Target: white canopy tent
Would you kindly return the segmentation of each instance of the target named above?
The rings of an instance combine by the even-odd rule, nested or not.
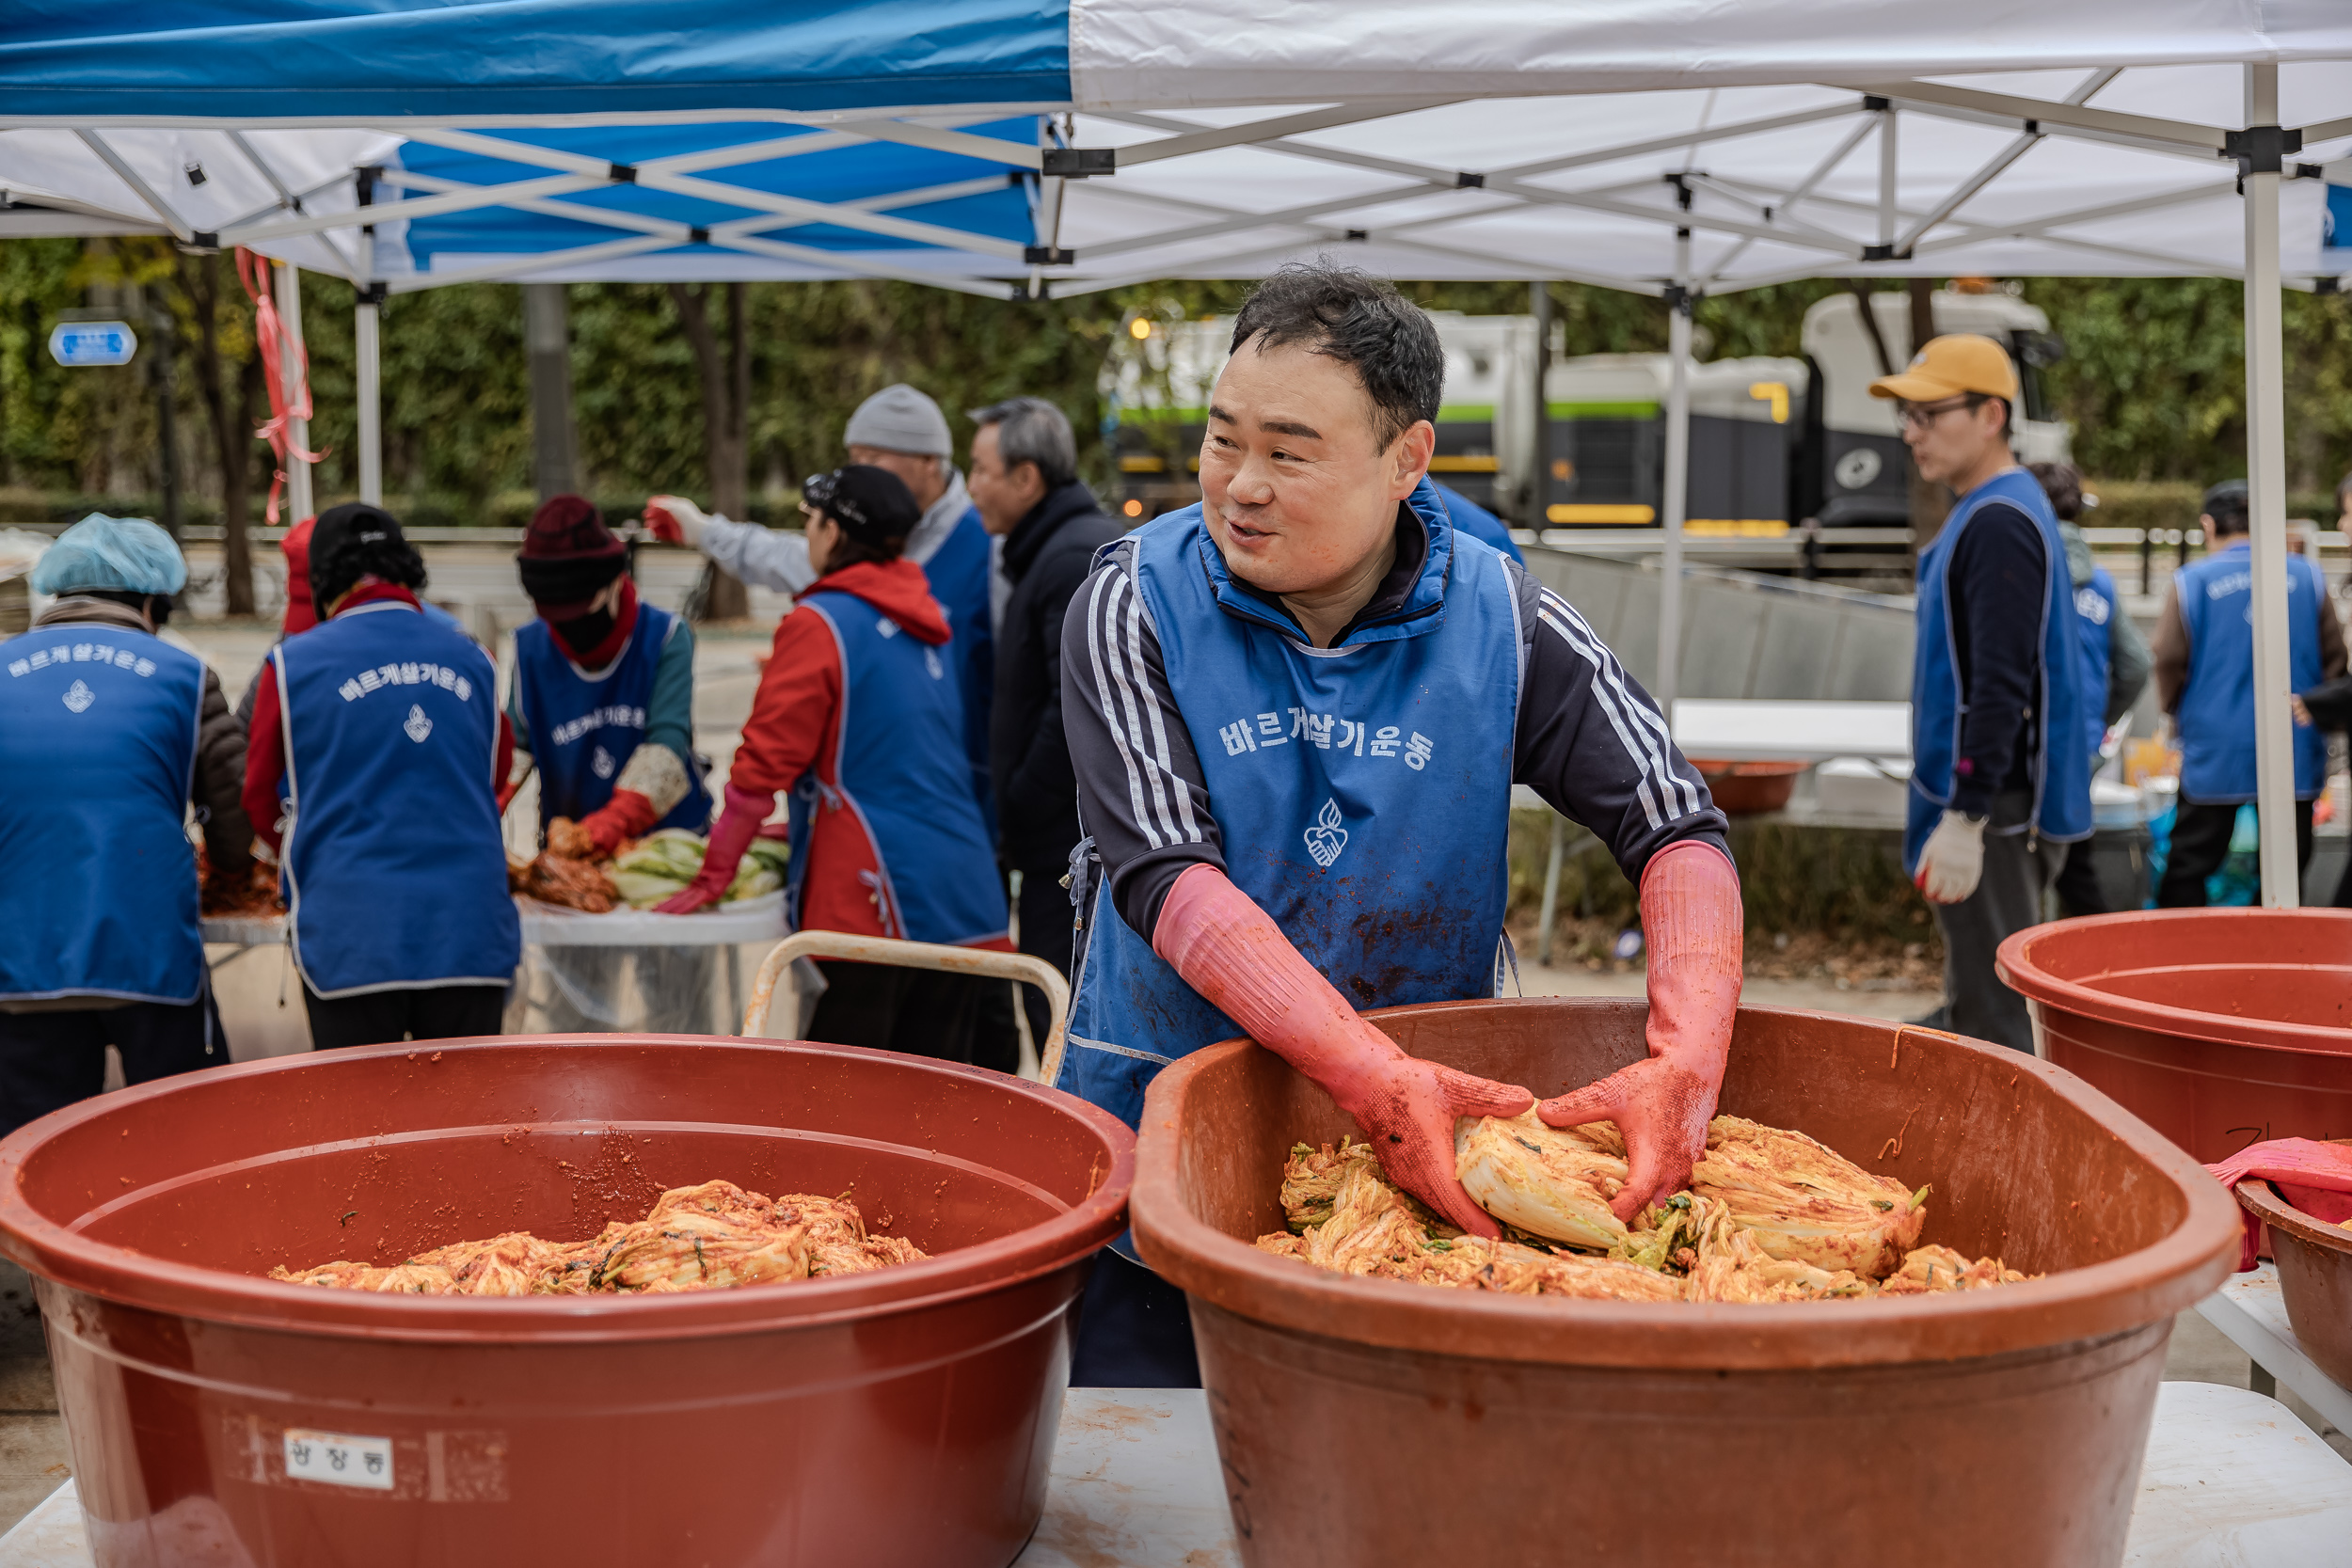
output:
[[[2054,0],[1996,15],[1926,12],[1895,0],[1830,0],[1797,12],[1758,0],[1475,1],[1433,13],[1400,0],[1210,1],[1175,10],[1133,0],[1073,0],[1062,64],[1032,58],[1012,97],[951,103],[926,91],[921,35],[892,34],[860,103],[800,110],[738,82],[684,107],[575,85],[560,115],[501,97],[517,64],[480,94],[369,95],[358,116],[328,93],[211,92],[196,111],[160,89],[147,105],[67,86],[0,109],[0,188],[33,211],[0,209],[0,234],[89,223],[256,249],[394,292],[453,281],[723,277],[901,277],[969,291],[1070,293],[1162,277],[1254,276],[1296,256],[1330,252],[1389,275],[1438,278],[1564,277],[1669,296],[1677,366],[1687,362],[1691,296],[1817,275],[2209,275],[2245,277],[2265,901],[2294,903],[2279,288],[2332,286],[2346,265],[2328,245],[2328,161],[2352,150],[2352,11],[2314,0]],[[975,191],[1001,168],[1027,194],[1028,232],[895,215],[959,197],[938,182],[819,201],[747,176],[763,160],[871,144],[955,156]],[[486,209],[547,218],[561,229],[501,255],[419,245],[428,225]],[[700,124],[739,128],[728,144],[640,158],[563,145],[549,127],[665,130]],[[482,159],[474,180],[408,172],[420,148]],[[613,197],[621,185],[715,205],[716,222]],[[1665,497],[1665,571],[1679,581],[1679,488]],[[1670,593],[1659,632],[1669,699],[1679,603]],[[974,126],[1045,115],[1032,139],[974,135]],[[1677,374],[1669,446],[1687,440],[1687,376]],[[374,424],[363,346],[362,474]]]

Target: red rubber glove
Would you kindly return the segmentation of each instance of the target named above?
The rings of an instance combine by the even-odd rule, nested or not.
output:
[[[1326,1090],[1359,1123],[1390,1178],[1456,1227],[1485,1238],[1500,1237],[1496,1223],[1471,1200],[1455,1175],[1454,1129],[1457,1117],[1517,1116],[1529,1108],[1533,1094],[1409,1056],[1373,1024],[1358,1016],[1330,983],[1306,961],[1267,914],[1216,867],[1198,863],[1183,873],[1168,893],[1153,931],[1153,950],[1200,993]]]
[[[1692,1167],[1705,1152],[1707,1129],[1719,1099],[1742,974],[1742,910],[1737,873],[1726,856],[1711,845],[1681,840],[1653,856],[1642,878],[1640,909],[1648,944],[1648,1059],[1619,1069],[1599,1081],[1541,1103],[1540,1116],[1551,1127],[1571,1127],[1607,1118],[1616,1121],[1628,1147],[1629,1177],[1611,1207],[1619,1219],[1630,1223],[1644,1208],[1688,1187]]]
[[[641,837],[659,817],[651,799],[637,791],[617,788],[606,806],[581,818],[577,826],[592,840],[596,856],[611,856],[625,840]]]
[[[692,502],[683,498],[657,495],[649,499],[642,517],[656,540],[697,547],[710,517]]]
[[[721,901],[733,880],[743,854],[774,806],[774,794],[746,791],[731,784],[726,787],[724,808],[710,832],[701,870],[684,891],[657,906],[654,912],[686,915]]]

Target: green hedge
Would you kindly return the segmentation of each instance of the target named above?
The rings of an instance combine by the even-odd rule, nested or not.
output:
[[[2177,529],[2196,528],[2204,485],[2188,481],[2151,482],[2088,479],[2085,487],[2099,499],[2099,505],[2078,519],[2087,526]],[[2289,492],[2287,516],[2313,521],[2328,529],[2335,528],[2337,514],[2332,494],[2322,492]]]
[[[521,529],[539,504],[535,491],[511,489],[496,492],[485,499],[442,493],[388,497],[385,505],[409,528],[486,527]],[[161,519],[164,500],[160,494],[103,495],[0,487],[0,527],[29,524],[70,525],[93,512]],[[755,495],[750,503],[751,519],[771,526],[799,526],[798,490]],[[641,492],[592,497],[614,527],[640,516],[648,497]],[[190,527],[219,526],[221,519],[217,501],[183,494],[181,521]],[[249,516],[250,525],[260,528],[265,493],[255,495]],[[358,499],[348,494],[319,497],[320,508]]]
[[[1930,938],[1932,925],[1924,900],[1901,871],[1899,832],[1894,830],[1853,830],[1734,818],[1730,845],[1740,870],[1747,930],[1760,936],[1816,932],[1843,942],[1908,942]],[[1597,839],[1571,826],[1562,869],[1559,913],[1630,926],[1638,921],[1638,895]],[[1513,918],[1534,920],[1540,909],[1552,817],[1549,811],[1514,812],[1510,848],[1510,908]]]

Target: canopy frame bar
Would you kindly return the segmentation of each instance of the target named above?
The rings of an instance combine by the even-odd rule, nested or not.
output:
[[[78,138],[103,160],[109,167],[181,242],[193,241],[195,230],[120,155],[103,137],[100,131],[91,129],[77,132]]]

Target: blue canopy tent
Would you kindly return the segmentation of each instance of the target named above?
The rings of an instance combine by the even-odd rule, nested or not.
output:
[[[2266,898],[2291,900],[2279,287],[2335,286],[2342,252],[2322,247],[2323,164],[2352,142],[2352,12],[2302,0],[2057,0],[1984,18],[1903,0],[1655,0],[1645,5],[1401,0],[801,0],[757,8],[686,0],[23,0],[0,13],[0,233],[148,229],[193,245],[242,245],[354,278],[371,296],[467,278],[897,277],[986,293],[1099,288],[1148,277],[1255,276],[1298,254],[1344,245],[1370,267],[1427,277],[1575,277],[1671,297],[1680,344],[1692,294],[1801,277],[2058,273],[2216,274],[2246,277]],[[372,431],[373,302],[361,306],[363,477]],[[1677,596],[1665,596],[1659,666],[1671,689]],[[1678,575],[1679,501],[1668,496],[1667,578]]]

